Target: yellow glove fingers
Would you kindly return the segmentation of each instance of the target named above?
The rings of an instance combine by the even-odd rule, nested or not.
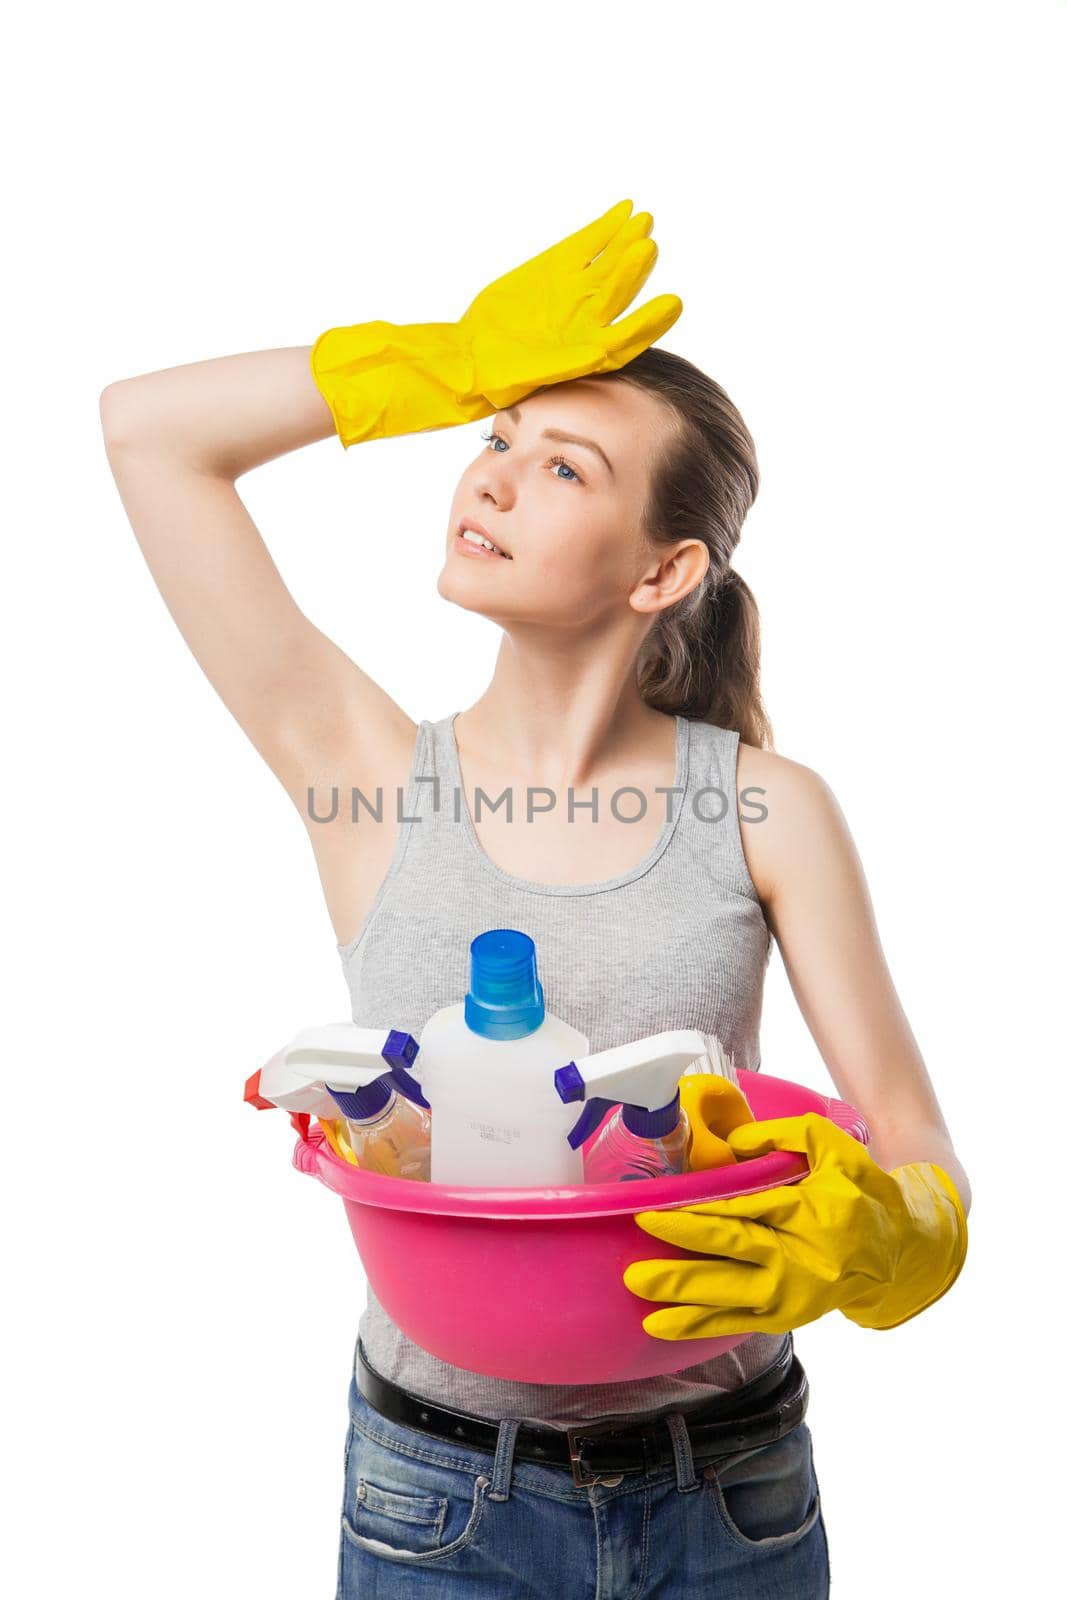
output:
[[[842,1138],[858,1149],[863,1149],[855,1139],[820,1114],[808,1112],[802,1115],[745,1123],[731,1132],[727,1141],[741,1158],[749,1158],[780,1150],[812,1156],[823,1143],[839,1147]]]
[[[753,1263],[711,1259],[699,1263],[667,1259],[652,1259],[629,1264],[622,1276],[626,1288],[642,1299],[715,1308],[744,1309],[748,1311],[765,1311],[774,1296],[774,1276],[766,1267]]]
[[[634,243],[619,260],[614,270],[604,281],[588,302],[587,310],[605,330],[632,302],[645,285],[658,259],[658,246],[651,239],[643,239]]]
[[[894,1182],[872,1157],[865,1145],[821,1114],[807,1113],[801,1116],[749,1123],[735,1129],[728,1135],[727,1143],[741,1161],[777,1150],[806,1155],[810,1172],[801,1182],[835,1185],[840,1199],[856,1201],[861,1194],[884,1201],[891,1197]]]
[[[638,1214],[635,1219],[645,1232],[670,1244],[708,1256],[764,1263],[776,1253],[777,1245],[773,1230],[743,1217],[706,1219],[692,1208],[682,1210]]]
[[[716,1319],[705,1310],[679,1306],[671,1306],[651,1313],[641,1321],[644,1330],[653,1337],[674,1341],[715,1336],[721,1331],[714,1323]]]
[[[643,1319],[644,1330],[662,1338],[699,1338],[755,1331],[787,1331],[797,1320],[780,1301],[774,1273],[762,1268],[722,1264],[703,1269],[691,1280],[685,1276],[671,1273],[672,1264],[676,1269],[680,1263],[651,1262],[637,1265],[651,1269],[646,1273],[633,1272],[633,1284],[626,1285],[641,1298],[669,1302]]]
[[[728,1134],[728,1143],[741,1160],[780,1150],[806,1155],[811,1172],[820,1167],[831,1167],[867,1186],[887,1176],[863,1143],[821,1114],[809,1112],[799,1116],[747,1123]]]
[[[630,216],[634,204],[630,198],[617,203],[600,216],[541,253],[558,252],[561,258],[570,269],[577,270],[589,266],[608,245]]]
[[[583,272],[597,269],[600,262],[624,228],[631,222],[632,200],[626,200],[618,203],[592,222],[537,252],[508,273],[493,281],[491,288],[505,281],[515,273],[550,272],[557,278],[562,274],[574,277]]]
[[[681,315],[683,303],[677,295],[665,294],[655,298],[636,310],[620,322],[615,322],[604,330],[608,351],[598,370],[613,371],[625,365],[644,350],[656,343]]]
[[[604,272],[593,275],[600,262],[588,269],[581,281],[559,285],[554,292],[557,299],[567,296],[573,305],[566,325],[559,333],[576,346],[593,341],[598,345],[595,370],[601,370],[601,352],[616,336],[610,324],[632,303],[647,281],[658,258],[658,247],[654,241],[643,237],[630,240],[622,249],[615,251],[610,265]]]
[[[647,239],[652,230],[652,215],[646,211],[629,218],[596,259],[584,269],[587,276],[605,281],[618,278],[625,269],[623,264],[632,246]]]
[[[807,1208],[765,1221],[744,1218],[704,1217],[697,1206],[676,1214],[679,1223],[668,1232],[656,1227],[653,1235],[682,1248],[716,1259],[762,1266],[780,1277],[787,1274],[797,1283],[805,1279],[809,1292],[823,1292],[817,1285],[834,1285],[841,1275],[842,1254],[833,1243],[833,1231],[825,1233],[819,1225],[812,1229],[811,1214]],[[687,1263],[695,1272],[704,1272],[706,1263]]]
[[[669,1340],[680,1340],[728,1336],[758,1332],[786,1333],[799,1324],[784,1312],[760,1313],[737,1310],[717,1312],[698,1307],[677,1306],[664,1308],[651,1313],[643,1319],[643,1329],[652,1336]]]

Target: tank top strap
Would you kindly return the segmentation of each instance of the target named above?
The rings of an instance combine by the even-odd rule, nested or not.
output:
[[[424,837],[439,830],[450,814],[452,788],[455,780],[451,770],[443,723],[425,719],[419,722],[403,805],[404,827],[414,835]]]
[[[429,741],[433,751],[433,769],[438,781],[434,794],[440,822],[447,828],[451,823],[453,833],[462,816],[461,806],[462,802],[461,777],[451,725],[458,711],[427,725]]]
[[[676,851],[679,861],[688,861],[731,892],[759,902],[741,841],[737,769],[740,733],[699,720],[690,721],[689,772],[676,832]],[[762,798],[762,790],[750,791],[744,815],[756,818]]]
[[[455,848],[460,839],[464,816],[464,801],[461,775],[450,725],[457,712],[439,720],[425,719],[419,723],[404,801],[404,818],[413,820],[404,823],[405,831],[429,846],[431,839],[436,849],[443,839],[446,849]]]

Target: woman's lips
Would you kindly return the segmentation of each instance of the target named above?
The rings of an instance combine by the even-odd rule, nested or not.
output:
[[[454,536],[453,545],[462,554],[482,559],[504,561],[510,559],[495,551],[491,551],[484,546],[465,538],[461,534]]]

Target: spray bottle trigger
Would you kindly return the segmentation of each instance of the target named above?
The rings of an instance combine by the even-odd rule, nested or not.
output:
[[[394,1067],[391,1075],[395,1083],[407,1099],[427,1110],[431,1109],[430,1103],[426,1098],[421,1086],[417,1080],[402,1069]]]
[[[567,1136],[568,1142],[573,1149],[578,1149],[590,1136],[598,1124],[616,1102],[605,1098],[593,1097],[585,1102],[582,1113],[578,1120]]]

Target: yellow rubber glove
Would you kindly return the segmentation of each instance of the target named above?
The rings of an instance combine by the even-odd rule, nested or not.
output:
[[[527,396],[537,388],[590,374],[616,371],[665,334],[683,310],[681,299],[669,293],[656,297],[616,324],[612,322],[643,287],[656,261],[659,249],[649,237],[653,219],[647,211],[631,217],[632,201],[623,200],[597,219],[491,283],[478,294],[459,321],[404,325],[375,321],[323,331],[311,349],[311,374],[328,405],[343,446],[375,438],[442,428],[480,419]]]
[[[741,1161],[776,1149],[805,1153],[811,1169],[801,1181],[757,1193],[670,1210],[637,1213],[635,1221],[654,1237],[706,1256],[703,1260],[642,1260],[625,1268],[623,1283],[641,1299],[671,1303],[643,1318],[643,1328],[657,1338],[680,1340],[760,1331],[784,1333],[835,1309],[862,1327],[885,1329],[901,1325],[939,1299],[959,1276],[967,1251],[966,1213],[952,1181],[940,1166],[923,1161],[884,1171],[855,1138],[819,1113],[744,1124],[729,1133],[728,1144]]]
[[[685,1073],[679,1080],[680,1101],[691,1129],[687,1155],[687,1170],[698,1171],[736,1163],[737,1158],[725,1137],[737,1126],[755,1119],[742,1091],[724,1078],[715,1074]]]

